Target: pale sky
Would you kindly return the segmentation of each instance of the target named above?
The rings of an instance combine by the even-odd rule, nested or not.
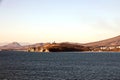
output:
[[[7,42],[14,42],[12,41],[21,42],[35,43],[42,42],[54,42],[52,41],[61,42],[66,42],[66,41],[70,42],[74,42],[83,43],[96,41],[109,38],[112,37],[118,36],[120,33],[120,0],[2,0],[0,3],[0,43]]]

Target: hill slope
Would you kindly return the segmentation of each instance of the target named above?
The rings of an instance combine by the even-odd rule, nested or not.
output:
[[[120,45],[120,35],[109,39],[104,40],[95,42],[83,44],[85,46],[109,46],[116,45]]]

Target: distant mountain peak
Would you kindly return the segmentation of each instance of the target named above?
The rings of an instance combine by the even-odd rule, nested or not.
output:
[[[10,43],[7,45],[4,46],[12,46],[17,47],[21,47],[21,45],[17,42],[13,42],[11,43]]]
[[[0,49],[14,49],[22,47],[18,42],[14,42],[10,43],[6,45],[0,47]]]

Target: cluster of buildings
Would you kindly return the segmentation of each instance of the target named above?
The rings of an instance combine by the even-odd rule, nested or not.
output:
[[[93,51],[120,51],[120,45],[113,45],[111,46],[98,46],[90,49]]]

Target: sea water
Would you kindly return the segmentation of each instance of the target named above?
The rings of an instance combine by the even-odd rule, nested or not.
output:
[[[120,80],[120,53],[114,52],[57,52],[43,53],[29,52],[25,52],[7,51],[1,51],[0,54],[0,80]]]

